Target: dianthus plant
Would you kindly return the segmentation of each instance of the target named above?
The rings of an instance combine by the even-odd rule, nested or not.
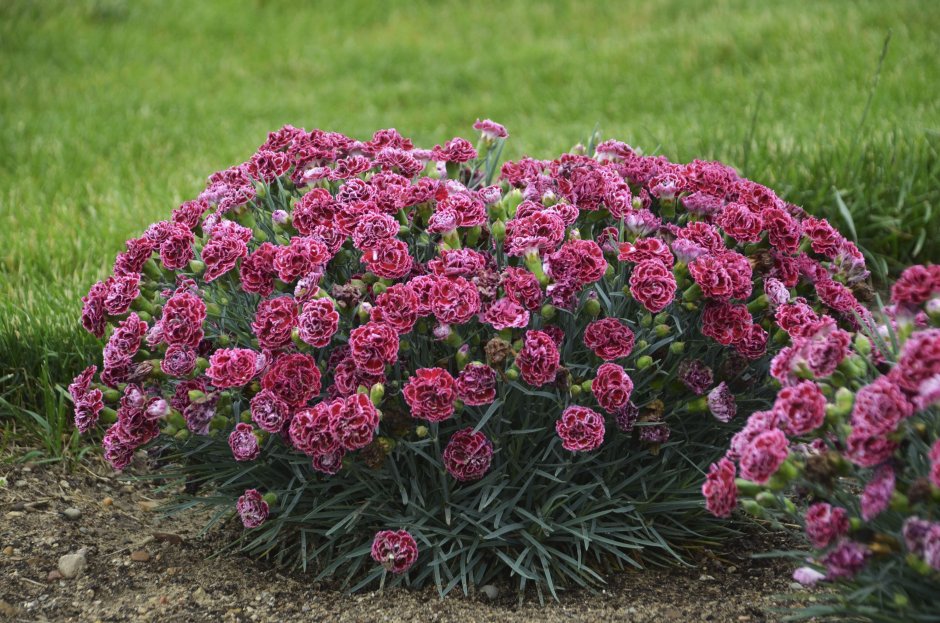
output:
[[[735,412],[763,406],[768,359],[786,342],[794,318],[828,311],[847,328],[858,322],[867,273],[859,251],[830,226],[718,162],[675,164],[612,140],[551,159],[497,163],[507,131],[495,122],[480,120],[478,145],[458,137],[426,151],[394,130],[381,130],[365,142],[334,133],[285,127],[273,133],[247,162],[212,175],[204,192],[126,244],[109,278],[94,285],[84,301],[83,326],[107,342],[101,374],[92,366],[73,383],[77,425],[82,432],[104,423],[104,457],[121,470],[149,443],[161,476],[185,476],[193,501],[220,505],[220,516],[237,511],[246,529],[236,545],[359,587],[389,578],[417,586],[432,581],[442,593],[508,576],[553,594],[564,585],[597,585],[610,569],[675,558],[682,543],[712,536],[720,523],[707,518],[697,492],[699,479],[735,428]]]
[[[793,575],[801,584],[829,583],[835,587],[821,598],[823,603],[801,610],[802,616],[850,616],[879,621],[935,621],[940,608],[940,281],[940,266],[916,266],[906,269],[892,289],[892,305],[866,322],[864,329],[852,335],[836,327],[830,318],[810,319],[796,326],[793,344],[778,354],[772,367],[781,388],[771,408],[753,413],[744,428],[734,436],[726,456],[711,467],[703,489],[709,509],[718,516],[730,516],[740,495],[744,509],[758,516],[782,517],[804,526],[809,552],[798,553],[801,565]],[[782,496],[796,494],[795,501]]]

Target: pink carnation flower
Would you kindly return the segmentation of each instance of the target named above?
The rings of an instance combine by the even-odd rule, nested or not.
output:
[[[269,505],[263,498],[260,492],[255,489],[248,489],[238,499],[236,508],[244,527],[249,529],[258,527],[264,523],[267,519],[269,514]]]
[[[819,549],[824,548],[847,533],[849,528],[849,522],[846,510],[840,507],[832,507],[829,503],[820,502],[812,505],[808,508],[805,517],[805,530],[810,541],[814,547]]]
[[[702,488],[702,493],[706,500],[706,507],[709,512],[717,517],[729,517],[736,504],[737,498],[737,488],[735,484],[735,465],[725,457],[719,461],[711,465]]]
[[[471,428],[466,428],[453,433],[443,453],[444,468],[456,479],[463,482],[477,480],[483,477],[489,469],[492,460],[493,450],[492,444],[482,432],[476,432]]]
[[[595,450],[602,444],[605,432],[604,419],[600,414],[586,407],[571,405],[564,410],[559,420],[556,421],[556,432],[562,440],[562,445],[564,449],[575,452],[585,452]]]
[[[418,553],[417,544],[412,536],[405,530],[392,531],[384,530],[376,533],[371,549],[371,555],[374,561],[378,563],[394,574],[403,574],[417,561]]]
[[[788,455],[788,441],[782,430],[772,429],[758,434],[744,450],[739,463],[742,477],[760,484],[766,483],[786,459]]]

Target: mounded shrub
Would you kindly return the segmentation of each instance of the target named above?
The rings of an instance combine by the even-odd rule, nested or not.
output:
[[[178,505],[217,504],[219,520],[237,511],[246,529],[234,545],[360,588],[389,578],[415,586],[433,582],[442,594],[509,574],[552,595],[563,585],[598,585],[607,571],[680,557],[682,543],[715,539],[725,527],[705,514],[699,491],[702,474],[737,428],[735,414],[763,408],[774,392],[766,382],[769,360],[788,340],[796,319],[826,307],[844,328],[855,327],[869,290],[859,250],[830,226],[716,161],[676,164],[611,140],[548,160],[526,158],[498,166],[505,128],[483,120],[477,147],[459,137],[425,151],[393,130],[382,130],[365,142],[334,133],[285,127],[273,133],[247,162],[211,175],[205,191],[127,243],[108,278],[95,284],[84,299],[83,327],[106,339],[101,373],[92,365],[71,386],[80,431],[104,426],[104,457],[121,470],[146,446],[160,475],[185,479],[191,497]]]

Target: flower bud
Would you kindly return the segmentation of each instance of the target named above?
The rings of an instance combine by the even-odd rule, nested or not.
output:
[[[458,370],[461,371],[464,369],[469,362],[469,345],[465,344],[459,348],[455,356],[456,361]]]
[[[763,508],[778,508],[778,497],[769,491],[763,491],[758,493],[755,499]]]
[[[544,304],[541,309],[541,314],[542,318],[546,320],[550,320],[554,318],[556,314],[556,306],[549,304]]]
[[[514,381],[518,379],[520,375],[519,369],[515,367],[511,367],[506,373],[507,379]]]
[[[380,383],[375,383],[369,391],[370,400],[376,407],[380,406],[384,398],[385,390],[384,385]]]
[[[669,350],[671,354],[678,355],[683,353],[685,349],[685,342],[676,341],[671,343],[670,342]]]
[[[577,384],[575,384],[570,387],[570,392],[572,396],[579,396],[582,392],[582,390],[581,385]]]
[[[641,327],[645,328],[649,328],[652,324],[653,320],[652,315],[646,312],[641,318],[639,323]]]
[[[745,499],[741,503],[743,510],[747,513],[755,517],[760,518],[764,516],[765,512],[764,510],[756,500]]]
[[[478,225],[473,227],[472,227],[466,232],[465,237],[465,241],[467,246],[471,247],[475,246],[479,239],[482,233],[482,228]]]
[[[490,227],[491,233],[494,239],[501,242],[505,239],[506,233],[506,227],[504,222],[500,219],[495,221]]]
[[[872,351],[871,341],[866,336],[861,333],[857,333],[855,337],[854,344],[855,349],[861,356],[868,357]]]
[[[195,275],[200,275],[204,272],[205,268],[205,264],[201,261],[197,260],[190,260],[189,265],[190,271]]]
[[[649,367],[653,364],[653,358],[647,355],[639,357],[636,361],[636,368],[639,370],[643,370]]]
[[[200,404],[204,403],[207,399],[207,395],[203,392],[199,390],[188,390],[188,397],[189,401],[193,403]]]
[[[657,336],[662,338],[670,334],[671,329],[672,328],[665,324],[659,324],[655,326],[654,331]]]
[[[121,393],[114,389],[108,389],[103,392],[103,396],[106,401],[111,402],[115,402],[119,401],[121,397]]]
[[[99,421],[103,424],[110,425],[117,421],[117,413],[115,410],[108,407],[105,407],[101,412],[99,417]]]
[[[696,283],[695,283],[684,291],[683,296],[683,301],[688,302],[696,302],[701,298],[703,293],[700,286]]]
[[[901,513],[910,513],[910,505],[908,497],[896,490],[891,495],[889,505],[892,510]]]
[[[190,431],[184,428],[176,432],[174,438],[180,441],[186,441],[190,436]]]
[[[186,423],[185,419],[182,414],[178,411],[172,410],[170,414],[167,418],[167,421],[178,429],[186,428]]]
[[[940,323],[940,296],[936,296],[925,303],[924,310],[935,327]]]
[[[638,340],[635,344],[634,348],[634,352],[637,353],[644,351],[649,345],[646,340]]]
[[[741,478],[736,478],[735,483],[739,493],[743,496],[753,497],[759,494],[763,489],[760,485],[752,481]]]
[[[599,300],[595,298],[588,298],[584,305],[584,310],[589,316],[593,317],[597,317],[600,313],[601,309],[601,305]]]
[[[925,576],[931,574],[933,570],[926,561],[912,553],[911,553],[906,556],[905,560],[909,567],[910,567],[920,574]]]
[[[429,432],[428,427],[423,425],[420,425],[415,428],[415,433],[418,438],[426,438]]]

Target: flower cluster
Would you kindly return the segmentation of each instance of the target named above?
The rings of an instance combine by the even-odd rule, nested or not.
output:
[[[940,273],[933,266],[916,266],[906,270],[892,289],[892,306],[871,317],[864,329],[852,334],[836,327],[831,317],[818,317],[803,302],[789,309],[783,322],[794,342],[774,360],[774,374],[782,386],[770,410],[754,412],[733,439],[726,457],[713,465],[702,488],[708,510],[718,516],[730,516],[740,494],[744,509],[759,516],[780,513],[802,522],[811,548],[810,566],[799,568],[793,577],[801,583],[852,581],[852,586],[871,585],[871,590],[846,589],[846,601],[859,607],[887,603],[903,617],[906,610],[913,621],[918,610],[935,612],[940,566],[940,306]],[[803,510],[781,494],[793,488],[809,495],[810,504]]]
[[[460,137],[424,150],[393,129],[378,131],[368,140],[286,126],[271,135],[246,162],[210,176],[204,191],[127,243],[110,274],[83,297],[82,325],[106,342],[101,373],[91,366],[69,387],[81,432],[106,423],[105,456],[119,470],[130,464],[136,450],[162,436],[158,446],[200,452],[190,436],[220,440],[236,475],[214,483],[222,489],[241,482],[237,509],[247,527],[303,509],[274,501],[297,483],[361,483],[372,477],[393,507],[415,494],[387,483],[409,481],[450,492],[477,491],[518,475],[520,457],[541,456],[546,465],[622,461],[639,452],[655,461],[662,447],[689,441],[672,430],[730,432],[739,394],[758,400],[768,362],[788,393],[736,437],[734,458],[748,478],[765,483],[789,456],[787,437],[820,427],[826,398],[803,380],[807,374],[832,373],[848,351],[850,332],[869,317],[860,304],[870,295],[859,250],[830,226],[718,162],[673,163],[612,140],[549,160],[526,159],[497,165],[506,128],[481,119],[477,146]],[[869,391],[871,425],[850,442],[855,458],[872,463],[894,448],[882,433],[906,409],[887,388]],[[413,563],[416,545],[398,533],[384,533],[372,549],[376,559],[400,573]],[[936,274],[911,274],[898,289],[899,305],[914,305],[930,293]],[[727,461],[709,475],[710,507],[726,513],[731,497]],[[292,473],[282,484],[245,466],[257,462]],[[434,468],[434,483],[410,473],[423,464]],[[257,491],[279,495],[265,502]]]

